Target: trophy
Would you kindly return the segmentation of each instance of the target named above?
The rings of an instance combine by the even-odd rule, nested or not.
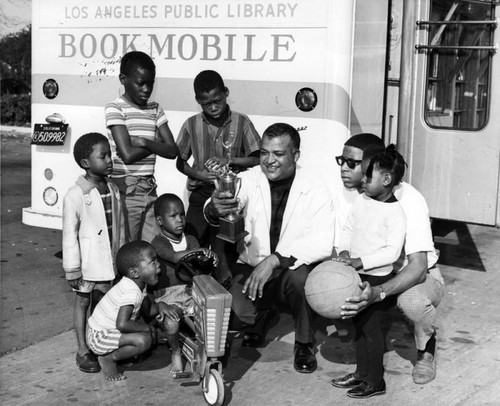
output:
[[[231,148],[235,136],[234,132],[229,132],[226,139],[223,140],[223,145],[227,150],[227,164],[216,169],[217,178],[214,181],[216,188],[219,192],[229,192],[231,196],[236,197],[241,187],[241,180],[235,173],[231,171],[229,167],[231,152]],[[219,218],[219,232],[216,237],[231,243],[236,243],[249,233],[244,230],[244,219],[242,215],[234,213],[231,213],[223,217]]]

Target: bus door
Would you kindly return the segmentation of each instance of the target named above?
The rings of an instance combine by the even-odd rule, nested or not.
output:
[[[419,2],[413,12],[416,17],[413,25],[415,44],[412,50],[415,56],[413,93],[400,102],[400,107],[414,103],[414,116],[400,125],[398,137],[409,162],[409,182],[422,192],[428,203],[431,217],[492,225],[498,224],[498,216],[500,99],[500,62],[495,54],[499,31],[495,30],[497,23],[495,19],[496,2],[491,0],[473,1],[432,0]]]

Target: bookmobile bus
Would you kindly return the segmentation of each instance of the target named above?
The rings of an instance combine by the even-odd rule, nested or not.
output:
[[[352,133],[371,132],[380,135],[386,143],[395,142],[409,164],[406,179],[421,191],[427,200],[432,217],[491,225],[499,225],[500,67],[496,53],[498,39],[497,0],[209,0],[97,0],[79,1],[33,0],[32,39],[32,206],[23,210],[23,222],[30,225],[61,229],[62,198],[82,170],[73,161],[72,148],[78,137],[89,131],[105,132],[104,105],[123,91],[118,79],[120,57],[130,50],[141,50],[151,55],[158,69],[153,98],[165,109],[172,132],[176,135],[185,119],[199,111],[192,89],[193,78],[202,70],[213,69],[221,74],[230,90],[229,103],[232,109],[249,115],[260,134],[271,123],[285,121],[300,129],[302,141],[300,164],[316,168],[318,174],[334,191],[342,185],[334,156],[341,153],[343,143]],[[157,158],[156,175],[160,193],[171,191],[186,199],[185,176],[176,171],[175,162]]]

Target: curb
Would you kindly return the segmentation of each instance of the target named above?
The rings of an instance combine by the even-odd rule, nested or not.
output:
[[[10,126],[0,125],[0,133],[2,137],[23,138],[30,138],[32,133],[32,131],[31,127],[24,127]]]

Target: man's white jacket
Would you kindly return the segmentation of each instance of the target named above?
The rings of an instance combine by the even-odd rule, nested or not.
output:
[[[298,260],[289,268],[294,269],[304,264],[309,264],[323,260],[331,255],[334,239],[334,228],[335,220],[333,203],[329,190],[317,180],[317,176],[297,166],[295,178],[291,187],[283,217],[279,242],[275,250],[284,257],[293,257]],[[239,261],[254,266],[271,254],[270,247],[271,197],[269,182],[259,165],[239,175],[241,179],[240,202],[245,220],[245,229],[249,234],[245,237],[243,251],[239,248],[240,254]]]

